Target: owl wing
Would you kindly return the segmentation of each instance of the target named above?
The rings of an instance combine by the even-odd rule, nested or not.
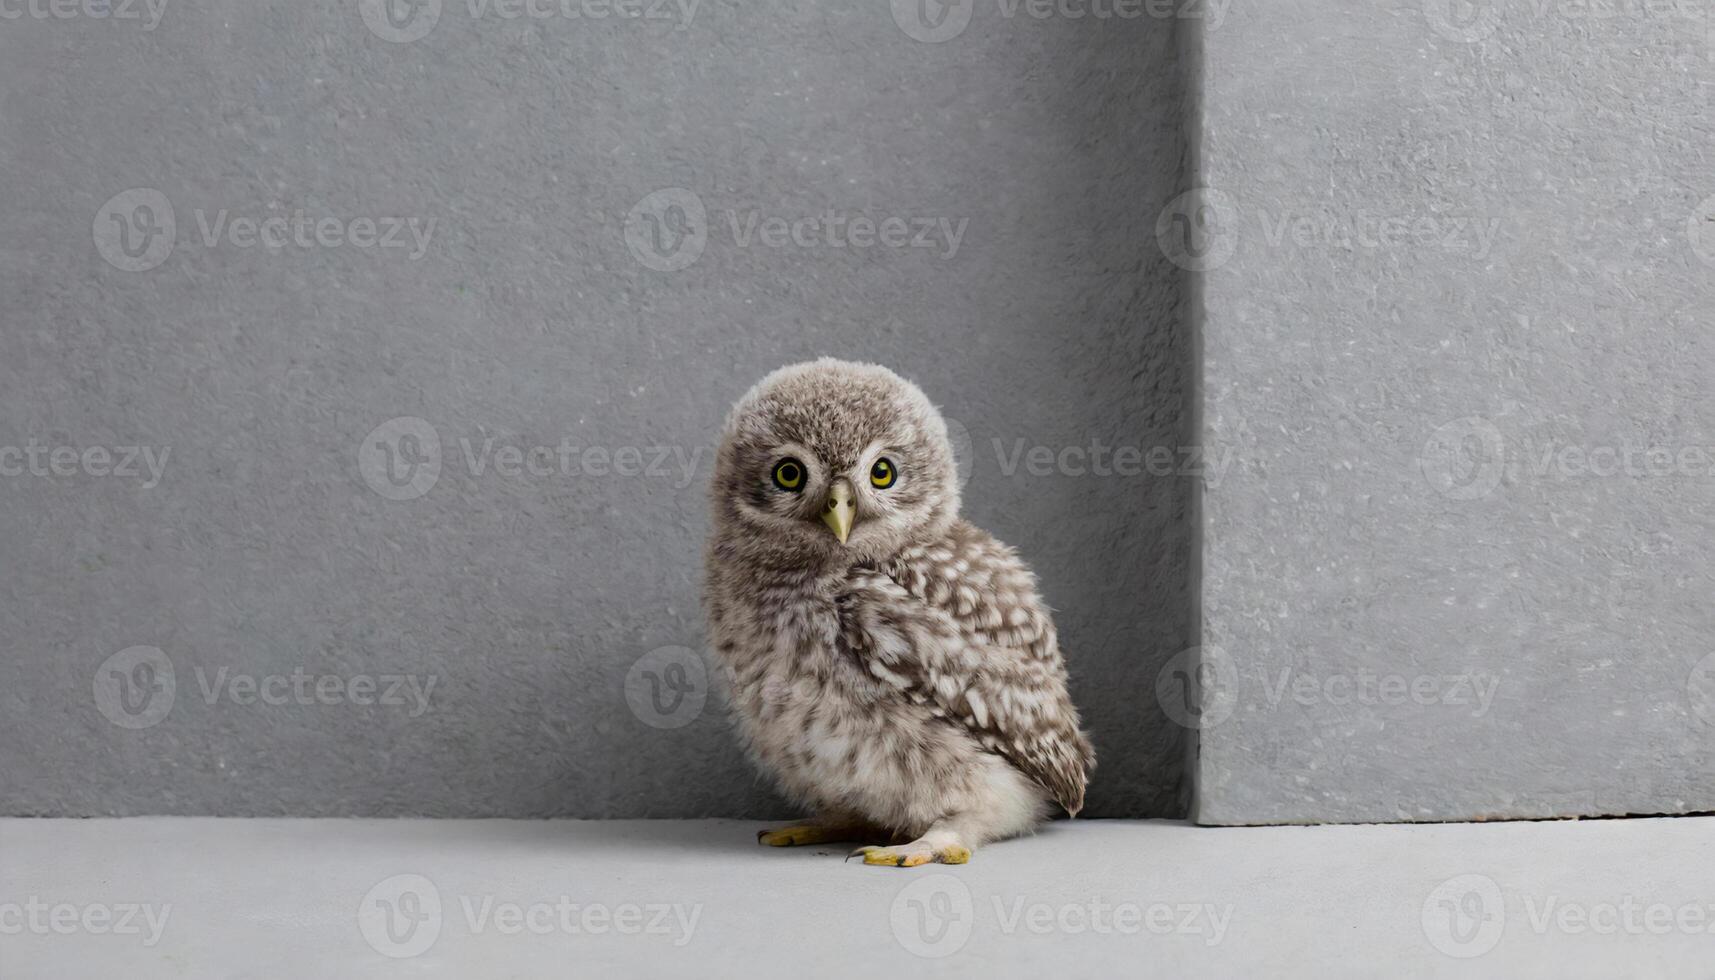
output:
[[[958,521],[943,540],[927,547],[909,549],[884,567],[854,572],[842,602],[842,643],[877,680],[965,728],[989,750],[998,753],[1047,791],[1073,816],[1081,809],[1095,755],[1067,690],[1067,676],[1050,613],[1037,594],[1035,578],[1014,551],[973,526]]]

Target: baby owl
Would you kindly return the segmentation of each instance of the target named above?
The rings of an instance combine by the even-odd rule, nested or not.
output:
[[[943,418],[919,388],[880,366],[824,359],[777,370],[739,400],[725,425],[712,486],[712,529],[706,556],[705,604],[714,651],[727,676],[740,734],[750,754],[815,816],[809,823],[759,835],[769,845],[882,841],[859,849],[866,863],[911,867],[933,862],[964,863],[974,847],[1034,829],[1056,802],[1074,816],[1082,806],[1094,753],[1067,692],[1067,676],[1048,609],[1036,593],[1034,576],[1013,550],[961,519],[955,462]]]

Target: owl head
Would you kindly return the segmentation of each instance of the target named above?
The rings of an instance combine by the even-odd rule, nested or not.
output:
[[[960,502],[955,459],[943,418],[920,389],[882,366],[825,359],[779,368],[742,396],[726,421],[711,490],[716,549],[725,557],[758,565],[812,571],[829,565],[884,561],[908,545],[940,537],[957,516]]]

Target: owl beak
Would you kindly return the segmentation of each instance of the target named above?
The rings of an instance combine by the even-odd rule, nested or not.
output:
[[[850,483],[844,479],[834,481],[822,513],[822,520],[830,528],[841,543],[846,543],[855,520],[855,502],[853,490]]]

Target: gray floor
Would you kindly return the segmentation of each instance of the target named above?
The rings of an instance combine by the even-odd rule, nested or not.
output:
[[[1173,823],[1084,821],[985,849],[966,867],[901,870],[842,863],[843,846],[774,851],[754,844],[754,824],[735,822],[292,821],[153,818],[118,821],[0,820],[0,976],[11,978],[677,976],[952,976],[1369,977],[1715,978],[1715,818],[1453,825],[1208,829]]]

